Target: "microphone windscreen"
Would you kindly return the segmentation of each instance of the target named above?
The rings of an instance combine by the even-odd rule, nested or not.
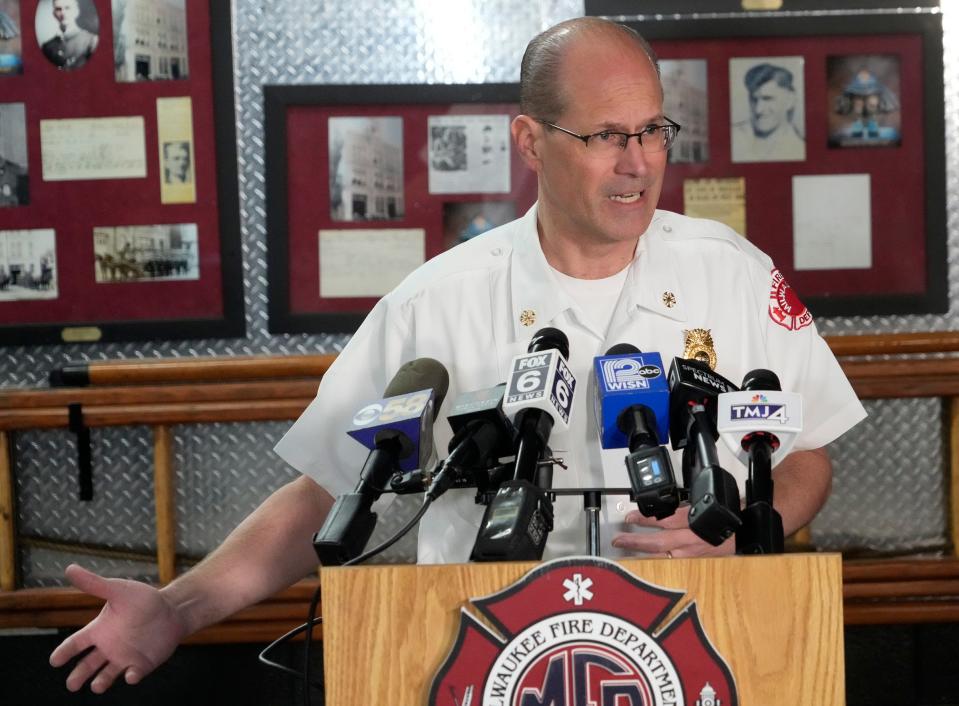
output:
[[[642,353],[636,346],[629,343],[620,343],[612,346],[606,351],[605,356],[633,355]]]
[[[528,347],[528,353],[532,353],[554,349],[558,350],[565,360],[569,360],[569,342],[567,336],[561,330],[550,327],[538,330],[532,338]]]
[[[772,371],[765,369],[756,369],[749,372],[744,376],[741,390],[758,391],[766,390],[769,391],[780,391],[782,388],[778,376]]]
[[[443,364],[432,358],[422,357],[408,362],[401,366],[384,391],[384,397],[392,397],[431,388],[434,395],[434,416],[442,405],[448,390],[449,382],[449,375]]]

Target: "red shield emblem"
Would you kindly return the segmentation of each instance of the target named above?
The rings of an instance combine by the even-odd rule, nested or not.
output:
[[[470,601],[476,609],[496,630],[491,630],[465,609],[461,613],[460,626],[454,646],[432,682],[429,706],[738,706],[734,677],[706,636],[693,602],[666,625],[663,621],[685,594],[646,583],[611,561],[595,558],[560,559],[538,566],[517,583],[492,596]]]

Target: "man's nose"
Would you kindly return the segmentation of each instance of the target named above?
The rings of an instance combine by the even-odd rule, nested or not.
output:
[[[618,156],[616,168],[617,173],[640,174],[645,174],[648,170],[648,157],[640,141],[639,136],[630,136],[625,147]]]

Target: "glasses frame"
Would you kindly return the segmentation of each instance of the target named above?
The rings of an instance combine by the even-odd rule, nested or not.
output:
[[[654,149],[649,153],[666,152],[675,144],[675,140],[683,126],[663,114],[663,119],[668,124],[662,125],[650,125],[637,133],[629,133],[612,130],[604,130],[585,135],[574,132],[544,119],[534,118],[539,123],[558,130],[582,141],[588,149],[590,139],[601,135],[617,135],[625,138],[619,151],[625,152],[629,144],[630,138],[636,138],[641,150],[645,153],[650,150],[643,143],[643,135],[650,135],[652,131],[658,131],[670,128],[675,129],[675,133],[669,145],[659,150]]]

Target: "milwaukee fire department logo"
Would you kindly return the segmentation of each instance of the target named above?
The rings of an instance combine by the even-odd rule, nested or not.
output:
[[[728,667],[709,642],[703,630],[694,601],[688,604],[667,625],[661,625],[685,594],[647,584],[611,561],[595,558],[560,559],[540,565],[515,584],[494,595],[470,601],[495,631],[463,608],[456,643],[434,679],[429,698],[429,706],[738,706],[735,682]]]
[[[770,290],[769,309],[770,318],[778,324],[789,330],[798,330],[812,323],[812,315],[778,269],[774,268],[771,272],[772,281]]]

